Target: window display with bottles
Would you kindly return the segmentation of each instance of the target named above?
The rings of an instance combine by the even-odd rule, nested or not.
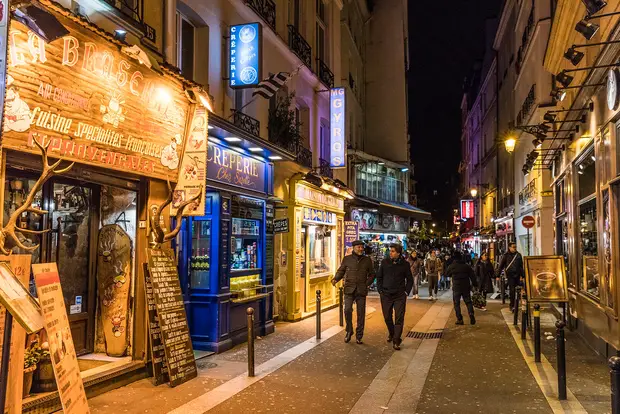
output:
[[[260,268],[258,255],[259,243],[259,232],[260,222],[255,220],[232,218],[232,225],[231,250],[231,271],[254,269]]]
[[[309,272],[310,277],[320,277],[328,275],[334,271],[333,259],[333,253],[335,250],[335,237],[332,237],[332,227],[321,225],[311,225],[307,227],[307,244],[308,250]]]
[[[211,252],[210,253],[211,237],[211,220],[197,220],[192,223],[192,250],[190,260],[191,284],[191,288],[200,288],[209,289],[210,260]]]

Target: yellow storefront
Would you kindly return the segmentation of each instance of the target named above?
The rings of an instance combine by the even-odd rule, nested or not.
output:
[[[321,289],[322,303],[322,310],[338,304],[337,289],[330,285],[342,258],[343,250],[344,198],[352,198],[351,193],[324,180],[320,187],[318,182],[311,183],[305,180],[303,174],[296,174],[290,179],[288,196],[282,205],[276,208],[276,219],[288,219],[289,226],[288,232],[276,235],[276,249],[280,249],[275,259],[276,277],[276,293],[279,304],[278,314],[281,319],[295,321],[314,314],[316,310],[316,291]]]

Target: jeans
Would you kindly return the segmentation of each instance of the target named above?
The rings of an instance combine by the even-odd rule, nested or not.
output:
[[[430,275],[428,276],[429,288],[429,296],[437,295],[438,285],[438,275]]]
[[[381,304],[384,318],[390,337],[392,337],[395,344],[400,344],[402,341],[402,336],[404,321],[407,297],[406,293],[403,292],[402,294],[394,296],[386,294],[381,294]],[[394,314],[394,320],[393,317],[393,312]]]
[[[412,295],[417,295],[418,293],[418,286],[420,278],[420,275],[415,275],[413,276],[414,282],[412,290]]]
[[[454,309],[456,314],[457,320],[462,321],[463,317],[461,312],[460,299],[462,298],[466,305],[470,318],[474,316],[474,310],[473,303],[471,298],[471,294],[468,290],[467,292],[453,292]]]
[[[519,298],[516,298],[516,286],[520,286],[520,282],[517,278],[508,277],[507,279],[509,291],[509,298],[510,308],[513,309],[516,303],[517,307],[519,303]]]
[[[353,302],[356,302],[357,314],[357,325],[355,333],[357,339],[362,339],[364,331],[365,321],[366,296],[355,294],[351,295],[344,295],[344,314],[346,322],[346,332],[352,335],[353,333],[352,317],[353,311]]]

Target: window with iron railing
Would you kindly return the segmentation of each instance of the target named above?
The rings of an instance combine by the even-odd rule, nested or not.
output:
[[[517,60],[515,65],[517,73],[521,71],[524,58],[532,36],[534,32],[535,26],[535,14],[534,1],[532,1],[531,10],[529,15],[528,20],[524,29],[521,40],[521,44],[518,50],[517,55]]]
[[[272,30],[276,31],[276,3],[272,0],[245,0],[245,4],[255,11],[271,28]]]
[[[289,47],[299,58],[308,68],[312,68],[311,61],[312,52],[310,46],[294,25],[288,25],[289,33]]]
[[[536,84],[533,84],[531,87],[529,92],[522,104],[520,112],[518,113],[516,121],[517,125],[523,125],[524,122],[527,122],[528,117],[536,103]]]

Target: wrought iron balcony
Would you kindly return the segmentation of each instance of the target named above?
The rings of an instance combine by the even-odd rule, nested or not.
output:
[[[289,47],[302,61],[308,68],[312,68],[311,61],[311,48],[307,41],[303,37],[299,32],[296,27],[292,25],[288,25],[289,33]]]
[[[333,178],[333,171],[328,161],[321,158],[319,158],[319,174],[326,177]]]
[[[153,42],[156,42],[156,32],[154,28],[145,23],[144,18],[144,0],[101,0],[105,3],[119,11],[123,18],[133,23],[138,23],[136,26],[143,30],[145,35],[145,38]]]
[[[245,4],[254,10],[272,29],[272,30],[276,31],[276,3],[272,0],[245,0]]]
[[[238,111],[233,110],[233,124],[237,126],[247,132],[257,137],[260,137],[260,121],[250,116]]]
[[[296,156],[296,162],[299,164],[308,168],[312,168],[312,152],[308,149],[304,147],[300,144],[297,149]]]
[[[334,86],[334,75],[326,64],[322,60],[317,58],[318,74],[320,79],[323,84],[330,88]]]

